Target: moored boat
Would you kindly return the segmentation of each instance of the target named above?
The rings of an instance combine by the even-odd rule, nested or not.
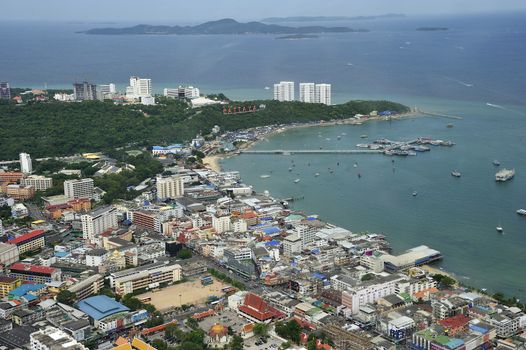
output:
[[[526,216],[526,209],[521,209],[523,208],[519,209],[516,211],[517,214],[522,216]]]
[[[454,177],[461,177],[461,173],[456,170],[455,170],[451,172],[451,175]]]

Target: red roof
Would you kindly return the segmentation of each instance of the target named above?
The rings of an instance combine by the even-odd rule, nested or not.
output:
[[[26,264],[24,263],[19,262],[11,265],[10,268],[11,272],[25,271],[28,272],[37,273],[50,274],[56,271],[56,269],[55,268],[37,265]]]
[[[470,318],[462,314],[461,314],[447,318],[438,321],[439,324],[446,328],[454,329],[455,328],[463,327],[469,323],[470,319]]]
[[[243,305],[239,306],[239,311],[240,311],[260,321],[264,321],[273,318],[280,318],[286,316],[276,309],[267,304],[262,298],[252,293],[248,293],[245,298]]]
[[[14,239],[7,242],[7,243],[12,244],[17,244],[24,243],[27,241],[37,238],[44,235],[45,231],[43,230],[35,230],[26,234],[19,236]]]

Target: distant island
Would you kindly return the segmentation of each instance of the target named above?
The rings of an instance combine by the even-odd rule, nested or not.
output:
[[[371,16],[357,16],[353,17],[343,16],[303,16],[281,17],[271,17],[262,19],[261,22],[272,23],[297,22],[313,22],[336,21],[344,21],[365,20],[369,20],[391,18],[402,18],[406,16],[405,14],[392,14],[387,14]]]
[[[422,27],[415,29],[418,31],[446,31],[450,29],[446,27],[445,27]]]
[[[312,34],[290,34],[292,35],[287,35],[278,37],[275,39],[280,40],[291,40],[310,39],[315,39],[319,37],[318,35]]]
[[[233,19],[222,19],[220,20],[207,22],[194,26],[147,25],[143,24],[130,27],[118,28],[97,28],[76,32],[79,33],[98,35],[198,35],[209,34],[213,35],[222,34],[301,34],[324,33],[366,32],[368,30],[360,29],[354,29],[346,27],[330,27],[316,26],[294,27],[266,24],[259,22],[240,23]]]

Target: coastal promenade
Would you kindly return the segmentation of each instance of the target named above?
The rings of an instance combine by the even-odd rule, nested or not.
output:
[[[284,155],[299,154],[381,154],[385,152],[382,150],[374,150],[348,149],[344,149],[326,150],[322,149],[302,150],[288,150],[276,149],[274,150],[242,150],[238,153],[245,154],[280,154]]]

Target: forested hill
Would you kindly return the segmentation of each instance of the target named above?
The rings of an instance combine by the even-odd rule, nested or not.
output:
[[[199,133],[208,134],[214,125],[220,126],[222,131],[235,130],[266,125],[348,118],[358,113],[367,114],[374,110],[394,110],[405,113],[408,109],[405,105],[386,101],[353,101],[339,105],[330,106],[297,102],[279,102],[270,100],[241,102],[231,102],[230,107],[257,106],[263,104],[267,107],[254,113],[223,115],[223,106],[215,105],[193,110],[184,102],[159,98],[159,104],[155,106],[131,105],[115,105],[110,102],[101,102],[95,101],[76,103],[63,103],[57,102],[37,103],[19,106],[12,104],[0,104],[0,141],[0,160],[17,159],[20,152],[28,152],[35,158],[41,157],[70,155],[82,152],[102,151],[128,145],[149,146],[156,144],[165,144],[188,141]]]
[[[252,22],[242,23],[232,19],[222,19],[220,20],[207,22],[193,26],[182,26],[152,25],[142,24],[130,27],[118,28],[96,28],[78,32],[81,33],[103,35],[174,35],[172,34],[183,35],[232,34],[297,34],[320,33],[340,33],[344,32],[367,31],[362,29],[353,29],[346,27],[300,26],[302,27],[294,27],[272,24],[266,24],[259,22]]]

